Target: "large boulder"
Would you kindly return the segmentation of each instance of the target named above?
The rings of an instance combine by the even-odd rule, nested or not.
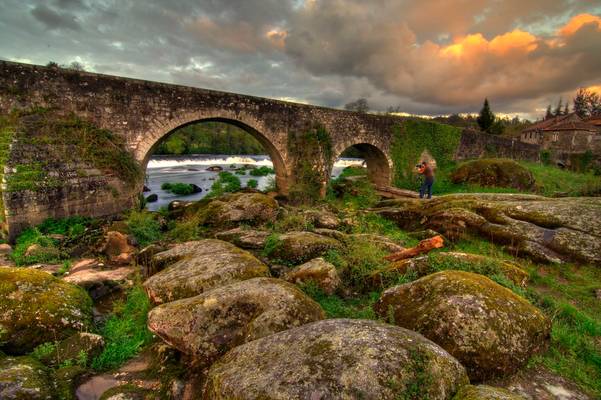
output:
[[[121,289],[126,284],[128,284],[129,278],[138,270],[133,266],[124,266],[113,268],[107,267],[92,259],[84,259],[75,264],[62,279],[67,282],[72,283],[85,288],[93,299],[96,300],[112,292]]]
[[[149,313],[148,328],[166,342],[184,353],[192,356],[204,365],[208,365],[217,358],[233,347],[284,330],[324,318],[324,313],[318,304],[290,283],[275,278],[254,278],[220,287],[191,298],[175,301],[158,306]]]
[[[550,335],[551,322],[541,311],[526,300],[482,275],[461,271],[448,270],[429,275],[407,284],[397,286],[386,290],[374,306],[376,313],[397,325],[419,332],[442,347],[458,359],[466,368],[471,379],[478,381],[501,375],[512,373],[525,364],[532,355],[546,348]]]
[[[316,258],[296,267],[289,271],[284,275],[283,279],[294,284],[305,284],[309,282],[313,282],[327,294],[333,294],[340,285],[341,281],[335,266],[321,258]]]
[[[551,262],[578,261],[601,266],[601,226],[598,222],[601,214],[601,198],[548,198],[531,195],[503,194],[455,194],[438,197],[428,202],[422,202],[412,199],[398,199],[386,203],[385,207],[377,209],[377,213],[396,222],[399,226],[407,230],[426,229],[433,229],[451,239],[461,238],[466,234],[476,233],[488,240],[508,245],[519,254],[527,255],[536,260]]]
[[[38,357],[45,365],[56,366],[69,361],[73,362],[77,362],[81,354],[85,354],[87,360],[91,360],[100,354],[104,348],[105,342],[103,337],[96,334],[84,332],[79,332],[60,342],[55,345],[53,350],[47,354]]]
[[[50,400],[55,398],[54,393],[54,387],[49,375],[49,371],[38,361],[28,356],[20,357],[8,357],[0,358],[0,399],[5,400]]]
[[[535,179],[530,171],[515,161],[510,159],[479,159],[466,162],[460,165],[451,175],[451,180],[455,183],[467,183],[481,186],[504,187],[513,188],[521,190],[533,190],[535,183]]]
[[[89,329],[92,319],[92,302],[86,291],[75,285],[63,281],[45,272],[32,269],[5,267],[0,267],[0,347],[7,352],[13,354],[23,354],[32,350],[39,344],[50,341],[60,340],[69,336],[76,332]]]
[[[313,323],[265,337],[234,348],[210,368],[203,398],[208,399],[360,399],[392,399],[407,398],[450,399],[461,386],[469,382],[465,371],[459,362],[442,349],[419,334],[397,327],[374,321],[364,320],[330,319]]]
[[[462,387],[452,400],[526,400],[526,398],[520,395],[511,392],[505,389],[484,385],[472,386],[474,385],[467,385]]]
[[[301,263],[323,255],[330,249],[340,249],[343,245],[335,239],[310,232],[293,231],[278,236],[274,243],[272,243],[272,247],[268,248],[269,242],[266,245],[266,251],[271,258],[294,263]]]
[[[330,211],[321,209],[322,210],[305,210],[304,214],[308,221],[310,221],[316,228],[333,229],[338,229],[341,224],[340,218]]]
[[[219,232],[214,236],[218,239],[230,242],[244,249],[263,249],[267,238],[271,232],[264,230],[245,229],[238,227],[225,231]]]
[[[235,193],[225,195],[209,201],[202,201],[189,207],[186,211],[186,215],[193,212],[198,219],[200,224],[215,226],[230,226],[242,223],[255,224],[259,224],[275,221],[279,208],[278,202],[273,198],[261,193]]]
[[[187,242],[176,246],[169,250],[156,254],[153,258],[155,265],[171,264],[170,266],[146,280],[143,284],[150,298],[155,304],[159,304],[198,295],[204,292],[226,284],[251,278],[269,276],[269,268],[248,252],[238,248],[230,243],[213,239],[207,239],[198,241]]]

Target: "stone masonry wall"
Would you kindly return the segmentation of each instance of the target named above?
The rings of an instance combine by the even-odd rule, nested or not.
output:
[[[469,130],[464,130],[461,135],[460,144],[455,155],[455,159],[460,160],[487,157],[491,157],[510,158],[520,160],[535,161],[539,161],[541,148],[536,144],[525,143],[518,140]]]

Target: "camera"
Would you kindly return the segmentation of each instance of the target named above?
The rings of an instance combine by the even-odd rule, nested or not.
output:
[[[416,164],[415,167],[417,169],[421,168],[422,166],[421,162],[420,164]]]

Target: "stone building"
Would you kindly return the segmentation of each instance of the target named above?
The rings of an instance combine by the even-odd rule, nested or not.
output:
[[[540,145],[541,150],[548,150],[553,160],[559,164],[567,166],[571,166],[574,156],[591,151],[597,158],[601,158],[601,126],[597,126],[598,120],[591,120],[583,121],[579,116],[574,113],[554,117],[536,123],[522,130],[520,138],[521,142]]]

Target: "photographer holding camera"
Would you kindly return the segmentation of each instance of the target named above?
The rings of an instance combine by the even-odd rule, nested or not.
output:
[[[424,176],[424,180],[421,185],[419,193],[420,193],[420,198],[424,198],[426,191],[428,196],[427,198],[430,199],[432,198],[432,188],[434,181],[434,172],[432,168],[428,164],[426,161],[422,161],[420,164],[416,165],[417,172]]]

